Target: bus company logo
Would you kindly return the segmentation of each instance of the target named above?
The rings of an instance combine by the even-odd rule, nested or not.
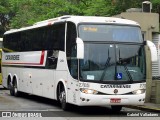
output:
[[[131,85],[100,85],[101,88],[131,88]]]
[[[118,93],[118,89],[114,89],[113,93],[114,91],[114,94],[116,94]]]

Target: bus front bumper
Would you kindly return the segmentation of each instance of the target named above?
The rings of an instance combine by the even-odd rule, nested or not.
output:
[[[80,99],[79,106],[94,106],[92,105],[97,106],[112,105],[143,105],[145,100],[145,92],[144,94],[134,95],[102,95],[86,94],[82,93],[80,96]]]

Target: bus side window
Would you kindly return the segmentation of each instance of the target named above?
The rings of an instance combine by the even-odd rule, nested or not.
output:
[[[49,69],[56,69],[57,68],[57,64],[59,51],[57,50],[49,50],[47,54],[46,68]]]

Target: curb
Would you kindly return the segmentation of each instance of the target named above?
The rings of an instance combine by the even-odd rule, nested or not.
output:
[[[134,109],[143,110],[149,112],[156,112],[160,113],[160,109],[158,108],[151,107],[147,106],[132,106],[134,105],[130,106],[131,105],[127,106],[123,106],[125,107]]]

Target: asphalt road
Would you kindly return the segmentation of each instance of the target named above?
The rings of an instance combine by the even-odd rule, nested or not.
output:
[[[150,115],[146,111],[142,111],[134,109],[126,108],[124,107],[121,112],[117,113],[115,113],[111,110],[110,106],[102,107],[79,107],[72,105],[71,104],[71,109],[68,111],[63,111],[60,107],[57,102],[53,100],[32,95],[24,94],[20,97],[18,97],[10,96],[9,91],[2,88],[0,88],[0,116],[4,116],[0,118],[1,119],[5,120],[6,119],[15,120],[20,118],[23,117],[23,119],[28,119],[32,120],[33,119],[38,119],[34,117],[39,117],[38,120],[42,120],[40,119],[47,120],[51,119],[58,120],[103,120],[111,119],[115,120],[126,119],[131,119],[135,120],[135,118],[138,119],[146,120],[146,117],[142,117],[140,116],[145,115]],[[160,118],[160,114],[159,117],[147,117],[151,120],[157,120]],[[159,113],[151,113],[151,115],[156,115]],[[10,119],[9,115],[13,116]]]

